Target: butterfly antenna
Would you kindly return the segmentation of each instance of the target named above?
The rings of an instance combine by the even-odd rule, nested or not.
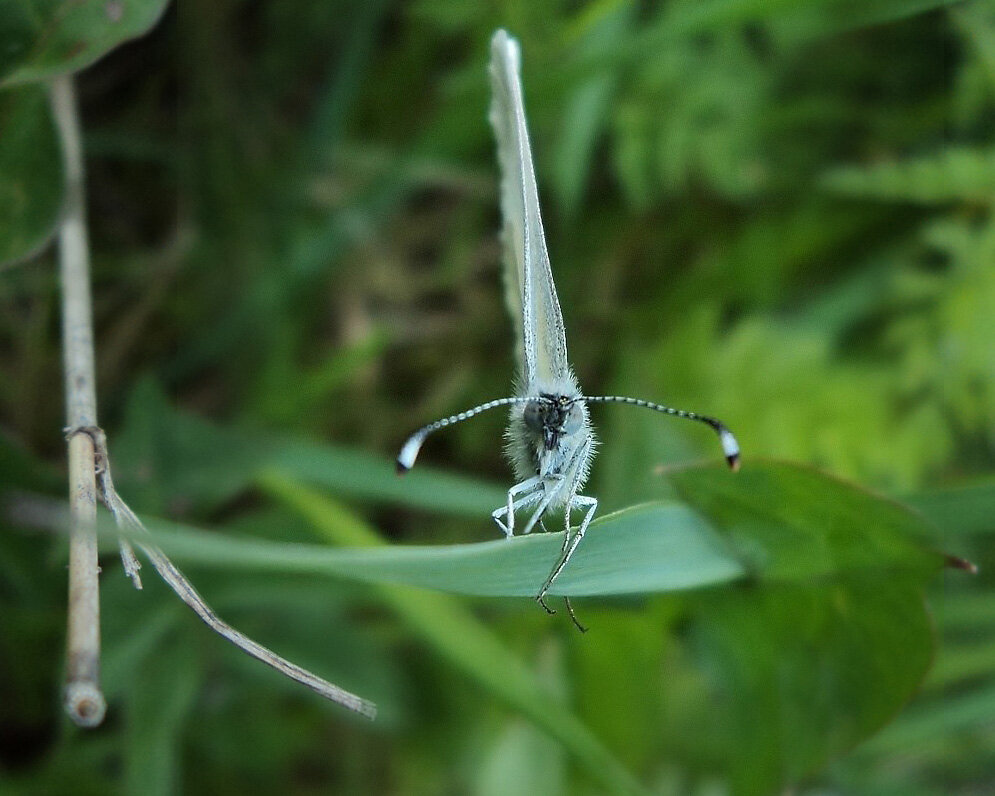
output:
[[[589,403],[622,403],[645,408],[664,413],[679,418],[701,422],[707,424],[718,434],[725,457],[730,467],[734,472],[738,470],[740,465],[740,447],[734,435],[724,423],[714,418],[689,411],[677,409],[641,399],[619,396],[580,396],[574,400]]]
[[[403,445],[396,462],[397,472],[404,475],[414,464],[421,447],[428,435],[437,430],[469,419],[483,412],[498,407],[534,401],[543,399],[534,397],[508,397],[487,402],[449,417],[431,423],[414,432]]]

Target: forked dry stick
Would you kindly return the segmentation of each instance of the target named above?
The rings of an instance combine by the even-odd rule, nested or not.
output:
[[[98,496],[112,513],[119,527],[139,537],[137,542],[163,580],[210,628],[248,654],[326,698],[373,719],[376,713],[375,705],[282,658],[225,623],[209,607],[182,573],[152,540],[145,527],[114,490],[104,433],[97,423],[92,311],[89,280],[89,252],[86,234],[82,147],[71,76],[54,79],[51,88],[52,106],[62,142],[66,180],[66,206],[59,234],[60,270],[63,293],[63,334],[70,472],[70,558],[65,708],[73,721],[83,727],[99,726],[107,708],[100,686],[99,594],[96,525],[96,503]],[[138,561],[125,536],[118,537],[124,569],[137,588],[141,588]]]

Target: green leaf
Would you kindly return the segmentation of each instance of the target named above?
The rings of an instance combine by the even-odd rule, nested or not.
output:
[[[555,160],[554,185],[564,215],[571,217],[575,214],[590,174],[597,137],[602,133],[614,90],[614,82],[609,75],[599,75],[591,78],[577,88],[567,103]]]
[[[813,583],[787,583],[716,590],[689,601],[681,623],[685,630],[683,649],[695,674],[696,697],[667,724],[681,757],[693,761],[703,776],[725,771],[738,795],[782,792],[868,736],[892,718],[914,693],[932,660],[934,641],[931,620],[923,602],[921,581],[905,573],[895,576],[866,572]],[[669,672],[661,679],[666,690],[672,676]],[[670,687],[670,702],[681,697]]]
[[[60,148],[46,92],[42,87],[28,86],[0,92],[0,223],[0,265],[29,256],[48,241],[55,229],[62,201],[63,183]]]
[[[862,751],[868,753],[888,753],[907,754],[911,748],[917,750],[924,744],[949,742],[956,733],[975,728],[990,728],[991,718],[995,709],[995,686],[988,687],[942,700],[936,700],[912,710],[893,726],[871,740]]]
[[[811,38],[843,33],[852,30],[883,25],[958,4],[961,0],[815,0],[815,2],[800,2],[787,10],[782,19],[774,19],[774,27],[786,40],[802,43]]]
[[[545,533],[473,544],[387,547],[368,550],[332,550],[324,546],[277,543],[255,539],[235,538],[150,520],[149,525],[159,543],[180,561],[225,568],[342,577],[359,581],[429,587],[459,593],[486,596],[533,597],[559,555],[563,533]],[[722,583],[742,577],[744,569],[706,522],[680,505],[655,503],[620,511],[593,522],[582,545],[550,592],[575,596],[612,595],[678,590]]]
[[[589,68],[600,62],[618,63],[623,61],[636,62],[656,56],[680,37],[689,37],[763,23],[791,32],[794,37],[803,38],[829,35],[917,15],[955,4],[960,0],[704,0],[666,5],[654,24],[643,25],[641,31],[621,41],[607,41],[602,49],[588,53],[577,59],[578,65]]]
[[[563,118],[554,160],[553,185],[564,215],[572,218],[580,204],[592,169],[595,148],[599,137],[608,125],[618,77],[609,70],[604,69],[586,79],[577,86],[564,104]],[[576,24],[579,29],[580,42],[577,49],[605,47],[626,37],[636,8],[628,3],[591,4]]]
[[[474,793],[478,796],[516,796],[523,793],[540,793],[546,796],[557,796],[568,792],[564,785],[564,750],[554,741],[523,720],[516,718],[505,727],[488,752],[476,774]]]
[[[933,625],[924,605],[923,588],[942,563],[940,556],[922,549],[916,541],[931,530],[926,522],[902,506],[809,469],[777,463],[748,466],[737,477],[714,467],[675,471],[670,477],[680,495],[712,522],[744,560],[754,578],[751,586],[710,591],[688,607],[688,646],[704,673],[703,700],[710,709],[688,715],[680,737],[700,740],[703,766],[728,770],[738,794],[764,794],[795,783],[887,722],[913,694],[933,659]]]
[[[973,3],[963,3],[950,14],[952,20],[965,40],[972,45],[977,63],[984,71],[989,87],[995,87],[995,14],[990,3],[977,2]]]
[[[906,572],[926,578],[943,564],[941,555],[923,549],[916,540],[928,538],[932,528],[921,517],[900,505],[803,467],[777,463],[750,463],[737,475],[713,466],[690,468],[672,473],[669,477],[691,506],[656,501],[597,518],[550,593],[575,596],[600,596],[672,591],[730,582],[748,575],[765,581],[805,583],[835,575],[872,572]],[[482,596],[533,596],[559,555],[564,533],[540,533],[473,544],[393,547],[371,550],[332,550],[318,546],[232,538],[150,520],[157,539],[177,558],[195,563],[234,568],[316,574],[368,582],[406,584]]]
[[[0,86],[47,79],[64,73],[77,71],[91,64],[120,44],[145,33],[158,21],[167,4],[167,0],[109,0],[105,2],[77,2],[73,0],[22,0],[21,2],[5,3],[0,28]]]
[[[768,580],[808,582],[828,575],[891,570],[934,572],[943,564],[941,557],[922,548],[917,540],[928,538],[931,528],[922,518],[898,503],[806,467],[780,462],[749,462],[737,475],[717,466],[676,469],[668,477],[688,505],[707,517],[736,551],[754,576]]]

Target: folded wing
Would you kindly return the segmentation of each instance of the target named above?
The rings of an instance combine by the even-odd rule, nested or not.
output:
[[[517,350],[524,383],[521,389],[533,391],[558,381],[569,373],[563,320],[552,277],[539,208],[537,189],[525,118],[520,73],[520,52],[518,43],[503,30],[498,30],[492,38],[490,71],[493,95],[490,117],[497,139],[500,166],[506,291],[514,323],[519,325]]]

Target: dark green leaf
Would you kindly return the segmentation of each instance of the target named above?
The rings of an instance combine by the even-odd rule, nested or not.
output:
[[[670,725],[682,756],[697,760],[703,776],[720,770],[730,775],[736,794],[770,794],[796,783],[831,758],[843,753],[891,719],[913,694],[931,662],[934,642],[931,621],[923,601],[921,581],[908,575],[887,576],[879,572],[845,576],[818,583],[789,583],[717,590],[687,603],[685,648],[697,673],[697,697]],[[668,689],[669,675],[663,674],[663,687]]]
[[[54,232],[62,200],[63,182],[60,150],[46,91],[41,87],[27,86],[0,92],[0,216],[0,265],[26,257],[43,245]]]
[[[77,71],[89,65],[123,42],[143,34],[157,22],[167,5],[167,0],[107,0],[103,2],[77,2],[73,0],[25,0],[5,3],[0,24],[0,86],[47,79],[60,74]]]

